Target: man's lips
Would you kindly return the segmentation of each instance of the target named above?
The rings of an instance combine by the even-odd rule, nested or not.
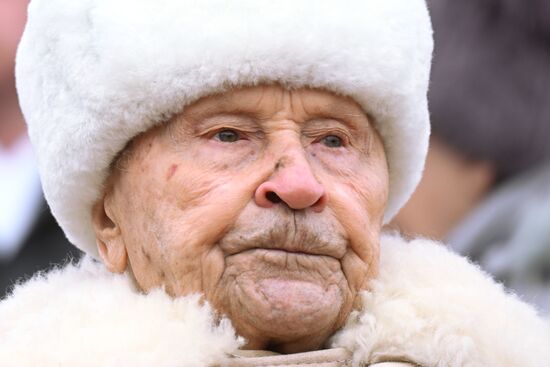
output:
[[[256,251],[264,251],[276,253],[287,254],[291,254],[301,256],[301,255],[306,256],[326,256],[334,258],[339,259],[344,255],[340,256],[337,254],[329,254],[325,251],[310,251],[308,252],[304,251],[290,250],[282,248],[273,247],[269,248],[261,247],[250,247],[252,248],[247,248],[240,251],[234,252],[226,252],[226,256],[230,256],[239,254],[255,252]]]
[[[232,239],[230,241],[223,239],[219,244],[226,256],[230,256],[252,250],[274,250],[289,253],[306,255],[327,256],[340,259],[344,256],[348,245],[344,242],[336,243],[333,242],[329,243],[321,240],[313,242],[300,241],[298,242],[274,242],[272,237],[267,236],[267,240],[255,236],[255,238],[249,238],[241,237],[236,240]]]

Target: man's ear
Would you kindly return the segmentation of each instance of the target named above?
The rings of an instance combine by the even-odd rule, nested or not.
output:
[[[113,214],[112,206],[113,204],[107,195],[105,195],[95,203],[92,209],[92,222],[95,233],[99,253],[108,270],[115,273],[121,273],[125,271],[127,267],[127,253],[119,223]]]

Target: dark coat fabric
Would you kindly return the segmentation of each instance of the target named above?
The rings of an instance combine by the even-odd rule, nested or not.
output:
[[[500,179],[511,177],[539,164],[550,157],[550,105],[549,101],[550,87],[550,0],[526,0],[522,1],[502,0],[430,0],[429,4],[434,28],[435,52],[429,94],[432,127],[433,133],[474,160],[488,161],[494,166]]]
[[[3,298],[13,287],[16,282],[21,282],[28,279],[37,272],[47,270],[57,265],[65,264],[70,261],[75,261],[80,258],[82,253],[68,242],[60,228],[51,214],[46,204],[44,203],[32,230],[27,236],[21,249],[17,256],[9,261],[5,262],[0,262],[0,298]]]

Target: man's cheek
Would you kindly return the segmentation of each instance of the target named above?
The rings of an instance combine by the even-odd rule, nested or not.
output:
[[[235,222],[246,206],[252,201],[256,180],[250,178],[251,174],[232,175],[228,174],[219,174],[208,172],[207,175],[191,178],[179,187],[172,188],[172,196],[179,212],[181,217],[181,225],[185,227],[190,238],[195,238],[197,242],[211,244],[219,239]],[[191,200],[186,199],[193,196]]]
[[[211,138],[197,137],[199,138],[191,138],[189,143],[186,147],[185,151],[179,151],[177,155],[186,167],[190,167],[194,166],[202,172],[206,172],[218,175],[237,175],[241,172],[250,168],[249,166],[255,162],[260,154],[260,147],[249,141],[240,141],[232,143],[224,143]]]
[[[225,257],[223,251],[217,246],[215,246],[204,252],[201,257],[201,262],[202,270],[200,275],[201,281],[201,292],[205,294],[206,298],[210,301],[212,301],[216,292],[220,292],[220,285],[219,283],[226,269]]]
[[[330,208],[335,219],[343,228],[349,242],[348,252],[354,254],[365,263],[369,263],[377,255],[377,243],[375,240],[380,231],[383,212],[378,210],[373,210],[364,204],[364,197],[370,195],[359,193],[352,182],[333,185],[329,203]]]
[[[132,271],[136,280],[141,288],[146,292],[154,288],[164,287],[169,294],[173,294],[173,286],[172,275],[167,267],[165,267],[164,261],[160,261],[162,258],[158,252],[158,248],[155,244],[144,239],[141,245],[138,246],[129,253],[130,261],[132,267]]]
[[[144,243],[134,255],[134,260],[132,265],[132,269],[139,284],[144,291],[149,291],[155,288],[163,288],[169,294],[173,296],[183,296],[203,291],[203,256],[208,250],[204,248],[198,249],[193,248],[186,243],[185,238],[179,238],[173,235],[169,238],[163,238],[160,236],[156,235],[148,242],[144,241]]]

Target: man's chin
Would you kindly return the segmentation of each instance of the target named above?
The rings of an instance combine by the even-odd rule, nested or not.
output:
[[[231,302],[235,307],[231,311],[231,318],[237,330],[241,329],[240,324],[244,324],[245,328],[265,337],[276,343],[281,343],[332,330],[337,323],[342,310],[344,301],[339,290],[336,285],[325,287],[312,281],[291,279],[282,277],[269,277],[253,282],[240,282],[237,293],[232,296],[238,298]]]
[[[277,250],[255,249],[231,255],[225,258],[225,269],[213,300],[218,309],[228,316],[239,334],[248,339],[265,340],[267,344],[275,345],[304,339],[330,335],[340,326],[351,309],[352,301],[347,282],[339,260],[330,256],[310,255],[303,253],[294,253]]]

